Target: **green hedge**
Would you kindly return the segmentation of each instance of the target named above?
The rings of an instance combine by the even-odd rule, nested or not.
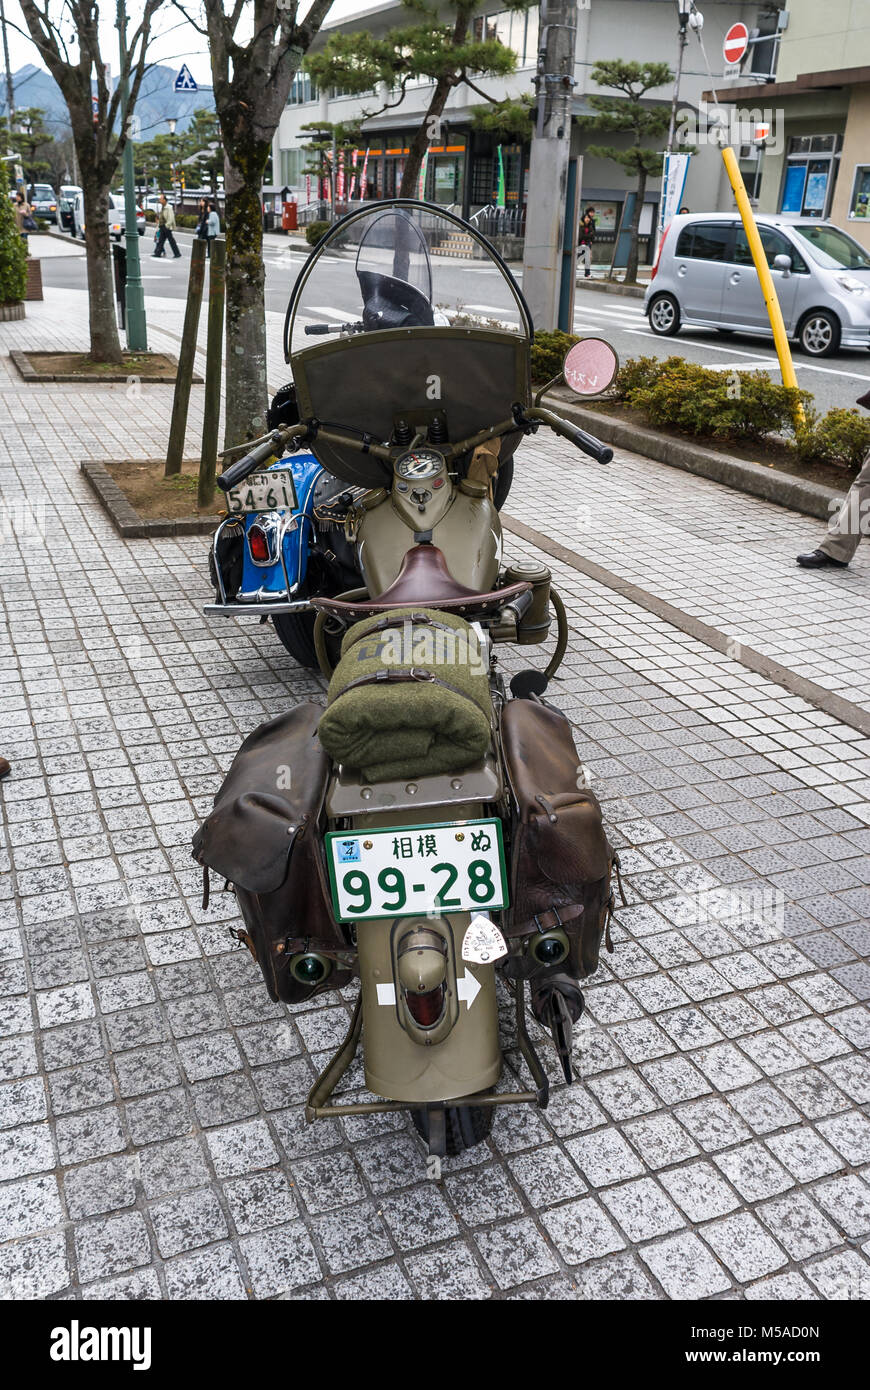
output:
[[[26,243],[18,231],[13,205],[8,196],[7,164],[0,160],[0,303],[15,303],[23,301],[26,293],[27,277],[26,261],[27,257]]]
[[[305,237],[309,246],[315,246],[330,228],[331,224],[325,221],[316,221],[307,225],[305,229]]]
[[[557,330],[553,332],[538,332],[530,349],[532,384],[541,387],[561,372],[564,359],[569,349],[578,342],[581,338]]]
[[[698,437],[709,437],[739,442],[756,442],[769,435],[785,436],[801,460],[827,462],[855,469],[870,450],[870,415],[854,409],[834,409],[821,416],[814,410],[812,393],[787,387],[771,380],[768,372],[715,371],[674,356],[661,360],[648,357],[627,360],[618,373],[611,396],[640,412],[651,425]],[[798,403],[803,407],[804,423],[797,421]]]

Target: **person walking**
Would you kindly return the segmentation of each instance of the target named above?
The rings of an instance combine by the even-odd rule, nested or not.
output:
[[[862,536],[870,536],[870,453],[869,451],[840,509],[829,521],[826,536],[817,549],[797,556],[797,564],[804,568],[847,568],[855,554]],[[870,390],[856,401],[866,409],[870,410]]]
[[[14,212],[18,231],[24,242],[29,254],[28,232],[36,230],[36,224],[32,214],[32,207],[28,202],[24,192],[20,189],[16,196]]]
[[[199,200],[197,212],[198,220],[196,234],[198,240],[207,241],[208,202],[203,198]]]
[[[585,278],[591,278],[591,247],[594,241],[596,225],[595,208],[590,206],[585,211],[578,232],[578,255],[585,268]]]
[[[206,223],[207,233],[207,256],[210,260],[211,247],[215,239],[220,233],[220,221],[215,201],[209,201]]]
[[[161,257],[165,254],[164,247],[168,241],[176,259],[182,255],[175,241],[173,233],[176,224],[174,210],[168,202],[165,194],[160,194],[160,210],[158,216],[158,234],[154,252],[152,253],[154,257]]]

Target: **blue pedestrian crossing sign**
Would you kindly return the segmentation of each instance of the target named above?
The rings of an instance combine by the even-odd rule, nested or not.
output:
[[[178,74],[174,84],[174,90],[177,92],[196,92],[198,88],[197,84],[186,64],[184,64]]]

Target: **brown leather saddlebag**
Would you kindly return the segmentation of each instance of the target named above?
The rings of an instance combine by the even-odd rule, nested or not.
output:
[[[260,966],[271,998],[297,1004],[324,990],[340,988],[352,979],[355,950],[331,911],[320,827],[328,776],[328,760],[316,736],[321,707],[305,703],[256,729],[243,743],[215,799],[213,811],[193,838],[193,855],[206,874],[210,868],[232,884],[248,930],[236,933],[248,946]],[[333,963],[328,978],[314,986],[297,980],[289,969],[292,955],[309,952],[327,956]]]
[[[581,979],[596,972],[601,942],[612,906],[611,873],[615,857],[604,831],[600,806],[594,794],[578,783],[581,769],[569,722],[560,712],[535,700],[516,699],[506,702],[501,715],[501,734],[505,763],[512,794],[511,905],[504,924],[512,947],[504,973],[541,984],[555,971]],[[560,928],[566,932],[570,945],[569,957],[556,966],[539,964],[528,948],[535,934]]]

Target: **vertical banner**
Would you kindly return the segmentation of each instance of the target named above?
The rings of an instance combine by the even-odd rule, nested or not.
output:
[[[418,185],[418,201],[425,201],[425,193],[427,172],[428,166],[429,150],[428,145],[423,158]]]
[[[367,193],[367,185],[366,180],[367,168],[369,157],[369,149],[367,146],[365,153],[360,181],[361,185],[361,200],[365,200]]]
[[[306,175],[306,205],[310,205],[311,199],[311,180],[310,175]]]
[[[352,201],[355,195],[357,182],[358,150],[354,148],[351,159],[352,173],[349,192],[349,200]]]
[[[336,194],[338,202],[343,202],[345,197],[345,186],[346,182],[345,171],[345,154],[343,149],[338,152],[337,163]]]
[[[496,202],[496,206],[500,208],[504,208],[506,204],[506,192],[505,173],[503,153],[503,147],[499,145],[497,151],[498,168]]]
[[[689,153],[671,153],[665,156],[660,205],[659,228],[660,234],[678,212],[682,203],[690,157]]]

